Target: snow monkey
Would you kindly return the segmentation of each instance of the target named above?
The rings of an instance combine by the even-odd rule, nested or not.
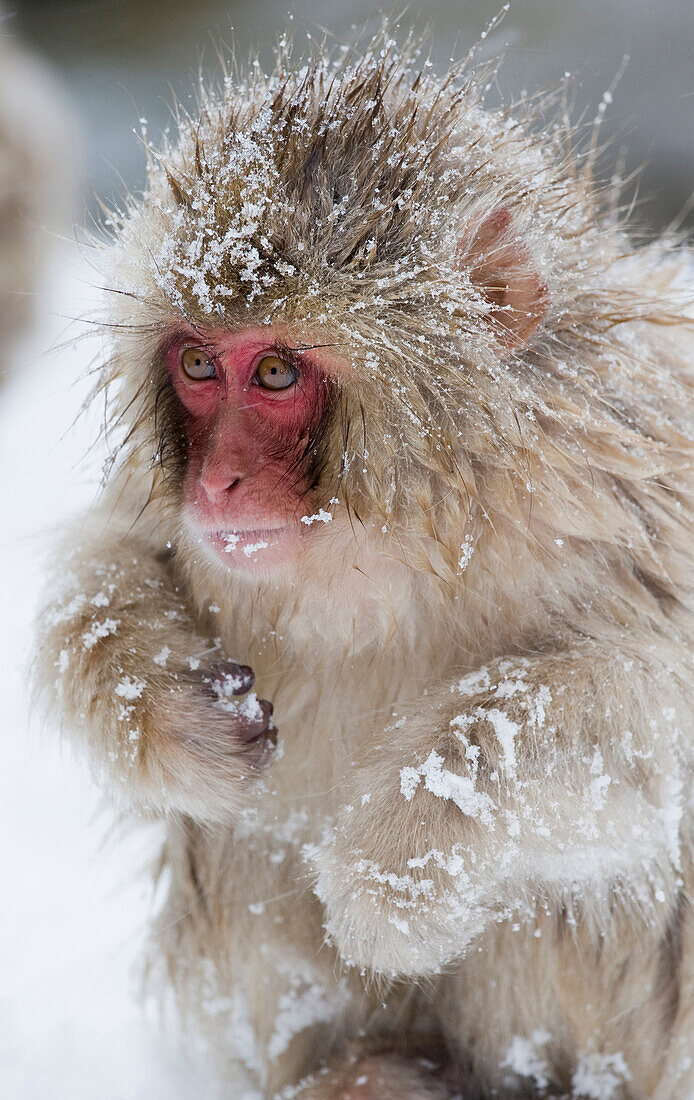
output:
[[[4,3],[0,3],[0,333],[6,353],[0,372],[0,386],[7,380],[16,359],[16,342],[24,333],[33,319],[41,290],[41,277],[50,255],[52,238],[70,225],[77,165],[74,153],[76,138],[69,109],[59,87],[46,65],[22,46],[16,36],[16,25],[6,15]]]
[[[468,65],[440,77],[383,36],[371,50],[295,65],[281,47],[274,71],[226,80],[151,158],[147,191],[119,215],[103,261],[111,293],[102,373],[118,453],[101,501],[69,537],[41,620],[41,682],[125,805],[166,825],[162,865],[168,895],[154,929],[151,971],[172,983],[188,1026],[201,1027],[219,1056],[222,1086],[233,1100],[448,1100],[519,1096],[677,1100],[694,1096],[694,874],[692,856],[694,645],[694,383],[687,253],[668,241],[632,242],[610,193],[594,182],[593,153],[578,154],[568,131],[516,109],[487,111]]]

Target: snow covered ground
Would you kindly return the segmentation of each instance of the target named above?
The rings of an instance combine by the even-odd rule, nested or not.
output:
[[[146,1013],[138,1002],[138,963],[152,900],[145,868],[155,837],[114,834],[112,817],[84,766],[38,714],[29,714],[29,669],[33,623],[46,566],[65,518],[88,504],[95,495],[102,453],[88,450],[96,433],[96,415],[75,419],[89,385],[83,377],[97,348],[93,340],[67,347],[63,341],[80,330],[67,319],[82,315],[94,301],[93,274],[75,248],[55,258],[35,329],[12,360],[9,378],[0,389],[0,582],[2,718],[0,729],[0,853],[3,882],[0,891],[0,1094],[3,1100],[111,1100],[184,1100],[212,1093],[176,1047],[176,1035],[165,1037],[152,1010]]]

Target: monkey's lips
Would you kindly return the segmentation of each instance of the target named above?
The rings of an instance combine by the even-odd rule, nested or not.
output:
[[[288,525],[271,527],[241,528],[218,529],[204,532],[205,539],[228,566],[245,568],[256,565],[273,565],[284,561],[293,549],[298,548],[300,534]]]

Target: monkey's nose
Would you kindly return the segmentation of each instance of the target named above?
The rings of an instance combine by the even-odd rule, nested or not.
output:
[[[210,503],[217,506],[223,505],[231,494],[242,481],[241,475],[222,471],[211,471],[202,473],[201,480],[201,486]]]

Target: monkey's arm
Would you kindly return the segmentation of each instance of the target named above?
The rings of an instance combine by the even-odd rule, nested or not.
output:
[[[686,766],[678,752],[676,685],[628,657],[584,645],[573,653],[496,662],[444,690],[431,690],[421,706],[397,720],[368,761],[358,767],[331,836],[314,855],[318,871],[316,891],[326,907],[328,930],[346,960],[389,974],[424,975],[461,955],[492,921],[528,918],[551,907],[589,915],[597,928],[607,927],[614,904],[632,905],[654,920],[667,920],[679,877],[679,829]]]
[[[49,695],[51,706],[85,743],[98,767],[106,771],[127,800],[158,809],[180,809],[200,821],[227,821],[236,813],[245,792],[270,753],[273,736],[270,705],[249,695],[242,703],[233,697],[248,691],[254,681],[251,670],[227,660],[198,631],[173,577],[168,555],[129,533],[128,525],[98,516],[80,527],[69,551],[60,559],[66,570],[54,584],[40,620],[39,684]]]

